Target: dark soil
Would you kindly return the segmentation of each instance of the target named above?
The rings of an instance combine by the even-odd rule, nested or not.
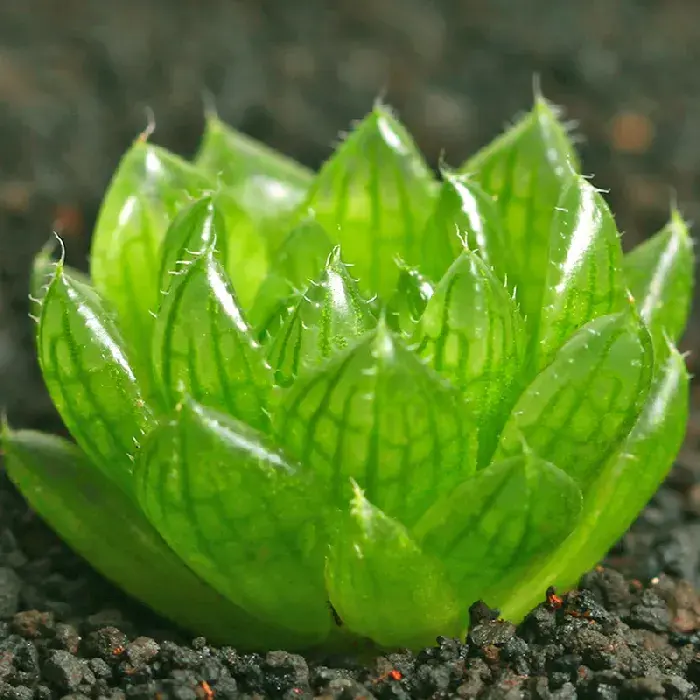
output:
[[[145,107],[154,108],[158,125],[155,140],[185,155],[194,152],[202,127],[202,93],[209,90],[223,119],[315,167],[327,156],[337,133],[365,112],[380,91],[395,106],[434,165],[443,147],[454,164],[495,135],[530,99],[532,73],[539,73],[545,93],[579,121],[585,170],[607,189],[627,248],[663,224],[672,187],[689,218],[700,219],[700,91],[697,75],[700,41],[700,7],[696,0],[370,0],[196,0],[122,0],[118,2],[29,0],[0,3],[0,404],[16,427],[61,429],[36,370],[27,311],[27,275],[31,259],[55,226],[64,233],[70,263],[85,266],[90,232],[102,193],[121,154],[145,123]],[[307,659],[281,651],[246,656],[190,638],[126,598],[75,556],[31,513],[0,472],[0,700],[130,698],[147,700],[274,697],[700,698],[700,548],[700,412],[691,416],[688,443],[667,483],[606,560],[607,569],[587,574],[578,592],[560,602],[551,596],[516,629],[477,609],[468,640],[444,640],[418,654],[389,655],[366,665],[349,659]],[[700,348],[697,310],[684,349]]]

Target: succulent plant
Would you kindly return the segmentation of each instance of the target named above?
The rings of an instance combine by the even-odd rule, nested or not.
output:
[[[687,321],[693,276],[692,246],[685,223],[674,208],[667,227],[625,256],[615,222],[600,192],[581,173],[567,132],[550,103],[538,95],[531,111],[462,167],[433,173],[392,111],[380,104],[350,133],[316,175],[210,116],[200,151],[192,164],[140,137],[124,156],[105,197],[93,239],[89,279],[44,251],[37,258],[33,279],[39,361],[51,396],[75,443],[35,432],[3,430],[7,472],[31,504],[73,548],[127,592],[188,629],[245,648],[375,645],[413,647],[464,632],[470,605],[481,598],[511,620],[522,619],[552,585],[567,588],[601,559],[654,493],[670,467],[685,433],[688,383],[684,360],[675,347]]]

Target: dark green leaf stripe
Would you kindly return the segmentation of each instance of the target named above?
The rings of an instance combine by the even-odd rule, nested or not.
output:
[[[326,579],[330,600],[346,627],[359,636],[370,638],[381,645],[418,647],[433,643],[436,635],[441,633],[458,635],[464,632],[466,614],[440,565],[431,557],[425,555],[411,538],[405,528],[369,502],[355,484],[350,506],[343,514],[330,546],[326,567]]]
[[[449,489],[475,469],[476,436],[464,405],[456,392],[444,384],[381,325],[376,331],[340,356],[313,373],[300,377],[285,398],[276,418],[277,433],[292,455],[317,473],[336,502],[342,502],[346,495],[349,477],[355,479],[379,508],[406,524],[413,522],[438,494]]]
[[[268,423],[268,402],[272,381],[272,376],[260,346],[255,342],[238,306],[231,285],[212,251],[208,249],[190,261],[184,271],[171,286],[157,319],[154,336],[154,364],[157,376],[169,405],[175,404],[184,393],[210,406],[221,409],[253,426],[264,428]]]
[[[131,489],[132,459],[142,437],[152,424],[152,414],[144,399],[118,330],[96,293],[90,287],[69,278],[60,262],[56,267],[54,278],[43,301],[38,333],[38,348],[43,375],[52,398],[69,430],[81,446],[109,477],[119,483],[128,493]]]
[[[421,273],[417,268],[413,268],[399,262],[400,272],[395,292],[389,300],[386,309],[385,316],[387,324],[391,330],[401,333],[408,337],[413,335],[429,300],[434,294],[433,284],[425,277]]]
[[[581,494],[574,481],[559,469],[529,453],[494,463],[462,483],[435,503],[415,527],[415,536],[423,549],[437,557],[447,569],[453,584],[467,606],[485,594],[489,605],[500,606],[512,585],[536,562],[549,554],[554,547],[564,540],[577,522],[581,506]]]
[[[516,403],[501,436],[497,457],[501,458],[520,452],[523,441],[539,455],[561,468],[579,484],[584,494],[601,469],[604,461],[610,456],[633,425],[642,409],[650,385],[653,363],[651,343],[648,333],[631,312],[597,318],[577,332],[555,356],[551,364],[537,376]]]
[[[177,554],[217,590],[255,616],[294,631],[308,643],[321,641],[330,631],[330,617],[323,580],[323,555],[326,542],[324,508],[318,489],[279,452],[267,446],[261,436],[248,426],[186,400],[174,422],[156,429],[149,437],[136,468],[140,502],[149,518]]]
[[[614,220],[604,200],[591,184],[581,177],[576,177],[563,193],[553,220],[549,264],[537,339],[533,338],[539,358],[538,364],[540,368],[548,362],[559,347],[579,328],[594,318],[623,310],[628,303],[625,282],[622,271],[622,251]]]
[[[460,390],[479,427],[480,435],[480,465],[486,464],[495,447],[497,436],[508,412],[517,397],[518,381],[523,368],[525,339],[524,326],[515,304],[505,286],[486,265],[477,253],[465,251],[454,263],[438,285],[423,314],[418,332],[418,353],[431,366]]]

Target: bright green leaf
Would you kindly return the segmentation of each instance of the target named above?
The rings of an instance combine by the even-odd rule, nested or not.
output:
[[[385,313],[387,324],[392,330],[408,336],[414,333],[427,304],[434,292],[433,284],[416,269],[399,262],[400,272],[395,292],[389,300]]]
[[[357,127],[323,167],[315,180],[306,204],[334,241],[341,245],[345,259],[350,265],[365,295],[388,298],[395,286],[399,272],[393,261],[397,256],[412,265],[419,264],[421,251],[420,236],[435,199],[436,185],[433,176],[404,127],[395,119],[386,107],[379,105]]]
[[[261,622],[227,601],[196,577],[169,548],[135,505],[121,490],[113,488],[109,480],[93,466],[78,447],[58,437],[29,431],[11,431],[5,428],[2,440],[7,473],[34,509],[72,549],[88,560],[93,567],[126,592],[164,616],[198,634],[205,634],[213,642],[226,643],[234,640],[243,649],[265,649],[271,636],[288,646],[299,645],[299,637],[278,626]]]
[[[625,257],[624,266],[625,276],[640,313],[650,330],[658,354],[665,353],[667,347],[664,334],[677,343],[686,327],[692,297],[694,265],[692,242],[689,236],[687,226],[674,208],[669,222],[660,232],[634,249]]]
[[[323,273],[320,278],[313,282],[300,297],[278,331],[269,351],[269,362],[274,371],[275,381],[281,386],[289,386],[302,371],[309,368],[349,345],[360,336],[375,326],[376,322],[371,314],[369,305],[360,295],[354,282],[340,258],[340,250],[336,247],[329,257]]]
[[[523,581],[504,606],[503,613],[510,619],[521,619],[541,598],[541,591],[552,585],[565,590],[576,584],[580,576],[595,565],[629,527],[656,491],[671,467],[685,436],[688,410],[688,377],[684,360],[675,349],[670,348],[667,359],[656,376],[643,410],[634,427],[617,451],[602,468],[585,499],[581,518],[577,526],[560,548],[554,550],[543,567],[536,571],[531,579]]]
[[[315,372],[299,378],[285,397],[276,420],[277,434],[292,456],[315,472],[336,503],[343,503],[349,478],[355,479],[366,492],[369,499],[388,514],[407,525],[414,521],[440,493],[449,490],[475,469],[476,438],[464,404],[456,391],[446,385],[380,323],[377,330]]]
[[[345,626],[358,635],[368,637],[380,645],[418,648],[433,643],[437,635],[452,634],[456,636],[464,632],[466,614],[440,565],[421,551],[404,527],[370,503],[355,483],[354,492],[348,512],[344,513],[331,543],[326,566],[326,581],[331,603]]]
[[[461,168],[462,172],[471,174],[484,190],[495,198],[507,238],[508,264],[507,275],[509,285],[517,289],[517,298],[522,312],[531,328],[538,318],[546,282],[549,255],[550,233],[557,203],[565,187],[571,180],[577,167],[577,160],[573,147],[552,106],[537,95],[533,110],[516,124],[471,159]]]
[[[330,631],[331,619],[323,580],[324,530],[323,503],[308,476],[291,465],[279,451],[265,445],[261,435],[246,425],[185,400],[175,422],[160,426],[151,433],[140,454],[136,469],[139,499],[149,519],[176,553],[206,581],[223,595],[256,617],[295,632],[310,644],[324,639]]]
[[[622,269],[622,250],[614,219],[602,197],[593,186],[581,177],[576,177],[566,189],[560,199],[553,219],[546,284],[543,297],[538,336],[532,338],[538,357],[539,368],[543,367],[563,343],[579,328],[595,318],[621,311],[629,304]]]
[[[499,607],[510,589],[534,563],[540,561],[569,534],[577,522],[581,508],[581,493],[573,480],[554,466],[528,453],[493,463],[470,478],[435,503],[415,527],[414,533],[423,550],[436,556],[446,568],[465,608],[483,596],[489,605]]]
[[[153,316],[160,302],[161,244],[169,224],[179,209],[192,198],[200,195],[211,187],[211,182],[190,164],[165,150],[138,140],[122,160],[113,178],[103,202],[92,241],[90,264],[90,274],[97,291],[112,304],[119,316],[119,324],[128,342],[138,354],[138,361],[144,366],[148,365]]]
[[[514,301],[504,285],[487,266],[477,253],[465,251],[452,265],[438,285],[423,314],[417,335],[417,352],[432,367],[460,390],[479,427],[480,439],[479,464],[486,464],[494,449],[498,434],[516,398],[523,366],[525,343],[524,326]]]
[[[651,341],[648,332],[631,311],[595,319],[577,332],[555,356],[551,364],[538,375],[519,398],[501,435],[497,458],[504,458],[520,451],[523,440],[541,457],[556,465],[575,480],[585,495],[592,482],[596,479],[604,462],[614,451],[632,427],[643,407],[650,385],[653,363]]]
[[[307,219],[291,230],[285,238],[270,264],[268,274],[259,290],[249,315],[250,320],[255,329],[258,339],[263,340],[278,331],[281,322],[294,296],[303,292],[311,281],[318,279],[333,248],[331,241],[321,226],[312,219]]]
[[[68,429],[87,454],[108,476],[130,493],[133,456],[143,436],[153,424],[152,411],[146,403],[123,341],[110,315],[94,290],[69,276],[60,262],[56,266],[54,278],[43,300],[37,338],[41,369],[52,399]]]
[[[191,260],[175,279],[165,297],[155,325],[153,340],[153,351],[155,372],[169,406],[176,404],[184,393],[207,405],[223,410],[255,427],[264,429],[268,424],[267,406],[272,382],[272,376],[261,348],[256,342],[239,308],[234,293],[222,267],[209,247]]]
[[[432,280],[438,281],[465,248],[477,252],[487,265],[493,268],[503,281],[508,271],[507,259],[509,254],[499,212],[493,199],[470,176],[443,170],[443,179],[435,209],[428,220],[422,238],[421,270]]]

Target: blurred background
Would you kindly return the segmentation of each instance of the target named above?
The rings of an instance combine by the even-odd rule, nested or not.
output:
[[[328,156],[339,132],[364,115],[380,93],[396,108],[433,165],[444,150],[448,163],[456,165],[531,105],[533,74],[539,75],[545,96],[564,107],[567,118],[577,120],[584,171],[609,193],[626,249],[664,225],[672,190],[690,221],[700,221],[700,9],[697,0],[274,0],[28,0],[22,2],[0,2],[0,399],[15,425],[48,427],[54,416],[36,370],[27,311],[27,275],[33,255],[57,226],[64,232],[70,263],[83,267],[100,199],[120,156],[146,124],[147,107],[155,112],[157,127],[153,140],[187,156],[195,152],[202,129],[205,94],[210,96],[223,120],[315,167]],[[700,345],[700,322],[692,322],[685,347]]]

